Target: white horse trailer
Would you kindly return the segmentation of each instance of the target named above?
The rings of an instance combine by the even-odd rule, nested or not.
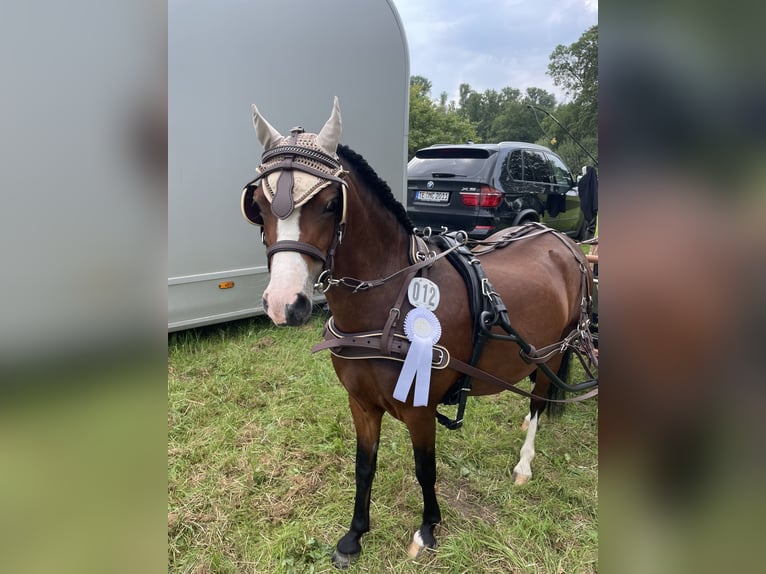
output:
[[[282,0],[168,0],[168,330],[172,331],[263,314],[261,295],[268,282],[267,262],[258,227],[251,226],[240,213],[241,188],[252,179],[262,151],[252,127],[251,104],[255,103],[276,129],[285,134],[298,124],[310,132],[319,132],[330,113],[334,95],[339,97],[343,123],[341,141],[362,155],[401,199],[405,202],[409,80],[409,59],[404,31],[392,0],[329,0],[289,3]]]

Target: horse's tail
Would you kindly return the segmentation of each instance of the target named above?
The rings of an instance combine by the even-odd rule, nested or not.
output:
[[[565,383],[569,383],[570,365],[570,361],[572,354],[571,349],[567,348],[564,352],[562,358],[561,363],[556,373],[557,377]],[[547,406],[548,417],[553,419],[561,417],[564,411],[565,403],[561,402],[549,402]],[[548,395],[548,399],[555,400],[559,400],[565,397],[565,391],[552,381],[549,383]]]

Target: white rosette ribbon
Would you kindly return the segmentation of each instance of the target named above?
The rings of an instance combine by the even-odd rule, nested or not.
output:
[[[401,371],[393,394],[394,398],[405,403],[415,377],[414,406],[427,406],[428,402],[432,361],[433,347],[438,341],[441,336],[441,326],[438,319],[433,312],[423,307],[416,307],[407,314],[404,321],[404,331],[411,343]]]

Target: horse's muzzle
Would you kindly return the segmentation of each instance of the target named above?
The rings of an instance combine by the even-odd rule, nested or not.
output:
[[[285,306],[286,326],[299,326],[304,324],[310,319],[312,308],[312,302],[305,294],[298,294],[294,302]]]

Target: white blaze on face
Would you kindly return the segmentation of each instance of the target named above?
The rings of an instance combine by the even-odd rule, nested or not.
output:
[[[287,251],[274,253],[271,259],[270,281],[263,296],[268,304],[267,314],[275,324],[284,324],[286,320],[285,307],[294,303],[298,294],[302,293],[310,299],[312,294],[313,282],[307,265],[303,257],[299,253]],[[277,241],[290,240],[299,241],[300,237],[299,221],[301,208],[296,208],[286,219],[277,221]]]

